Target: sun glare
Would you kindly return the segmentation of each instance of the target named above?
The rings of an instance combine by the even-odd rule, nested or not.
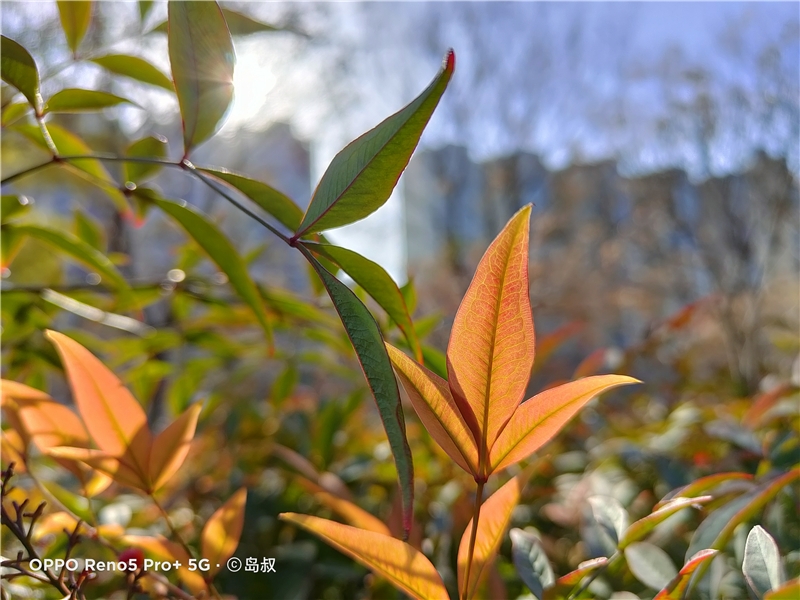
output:
[[[269,66],[261,53],[252,51],[238,55],[234,73],[234,101],[227,120],[229,124],[237,127],[244,126],[259,120],[259,116],[266,102],[267,96],[275,85],[276,79]]]

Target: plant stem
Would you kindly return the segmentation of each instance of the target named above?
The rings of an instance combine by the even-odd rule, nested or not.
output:
[[[483,491],[485,482],[480,480],[477,484],[476,496],[472,522],[466,568],[464,581],[464,585],[461,596],[461,600],[468,600],[469,583],[477,534],[482,501]]]
[[[150,494],[150,498],[161,513],[172,535],[176,540],[184,549],[190,558],[194,556],[194,554],[191,549],[177,530],[172,523],[168,514],[158,501],[153,494]]]

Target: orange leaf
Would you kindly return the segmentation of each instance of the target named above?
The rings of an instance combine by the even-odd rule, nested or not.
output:
[[[193,594],[198,595],[208,590],[206,584],[199,572],[189,570],[189,557],[185,549],[180,545],[161,536],[153,537],[133,535],[126,535],[121,538],[122,542],[130,546],[139,548],[147,553],[155,560],[170,562],[179,561],[182,565],[178,570],[178,576],[190,590]],[[166,570],[162,568],[157,570],[162,572]]]
[[[155,437],[150,453],[149,464],[149,479],[152,486],[151,491],[156,491],[170,479],[183,463],[189,451],[196,428],[198,417],[202,407],[198,402],[188,409],[171,424]]]
[[[306,489],[313,494],[316,500],[343,518],[346,522],[355,527],[389,536],[391,535],[390,530],[383,521],[351,502],[327,491],[315,483],[301,476],[296,476],[296,480]]]
[[[436,569],[424,555],[410,545],[397,539],[370,531],[366,531],[320,518],[292,513],[282,513],[279,518],[293,523],[315,534],[326,542],[391,582],[397,588],[415,598],[425,600],[449,600],[449,595]]]
[[[448,382],[455,398],[478,443],[483,464],[490,447],[523,398],[533,364],[535,343],[528,282],[528,234],[531,209],[529,204],[517,213],[487,249],[455,317],[447,352]]]
[[[511,479],[482,504],[480,511],[471,568],[469,574],[469,581],[465,582],[468,557],[473,520],[471,519],[461,539],[458,552],[458,576],[459,590],[467,590],[462,597],[473,598],[483,577],[487,574],[495,558],[505,532],[509,524],[513,510],[518,502],[525,483],[531,472],[527,470]]]
[[[475,440],[450,391],[447,382],[414,361],[393,346],[386,344],[389,356],[402,385],[421,421],[432,437],[461,468],[475,476],[479,475],[478,466],[478,451]]]
[[[713,558],[720,551],[713,549],[705,549],[699,551],[690,558],[668,585],[655,596],[654,600],[679,600],[683,598],[692,576],[699,567],[708,560]]]
[[[617,375],[603,375],[584,378],[541,392],[521,405],[514,416],[491,449],[490,458],[490,473],[505,468],[527,457],[556,435],[583,406],[600,393],[617,386],[640,382],[632,377]]]
[[[117,483],[147,492],[148,485],[135,468],[122,458],[115,457],[98,450],[93,449],[70,447],[54,447],[47,450],[48,454],[53,457],[76,461],[80,461],[111,478]]]
[[[123,455],[130,458],[130,465],[142,481],[147,480],[151,436],[144,411],[141,406],[115,375],[100,361],[85,348],[67,336],[54,331],[47,331],[46,335],[59,352],[66,371],[75,402],[91,437],[100,449],[109,455],[119,457]]]
[[[233,555],[237,548],[243,527],[247,491],[243,486],[234,495],[213,514],[203,529],[201,540],[202,548],[201,555],[210,561],[209,579],[219,570],[218,564],[223,564]]]
[[[577,379],[597,374],[605,365],[608,352],[607,348],[601,348],[596,350],[586,357],[581,362],[576,368],[573,374],[573,378]]]
[[[18,399],[41,400],[53,400],[49,395],[42,391],[14,381],[2,379],[0,382],[0,405],[4,406],[8,400]]]
[[[50,447],[61,446],[89,447],[89,437],[82,422],[75,413],[65,406],[49,398],[45,399],[16,399],[19,417],[32,441],[44,454]]]

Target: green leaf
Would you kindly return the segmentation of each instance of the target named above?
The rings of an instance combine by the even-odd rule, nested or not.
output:
[[[36,225],[17,225],[12,227],[12,231],[35,238],[48,243],[58,248],[108,279],[115,288],[122,289],[129,289],[128,283],[114,266],[108,257],[104,255],[87,243],[69,233]]]
[[[280,28],[274,26],[254,19],[246,15],[226,8],[222,8],[222,12],[226,21],[231,34],[240,36],[263,32],[269,32],[280,31]]]
[[[170,61],[183,123],[185,154],[215,133],[222,118],[230,106],[233,96],[234,50],[230,34],[219,6],[214,2],[188,0],[168,3],[169,32],[168,39]]]
[[[15,103],[12,103],[2,108],[2,116],[0,119],[0,123],[4,127],[9,126],[27,114],[31,107],[27,102],[19,102]]]
[[[97,250],[102,252],[103,248],[103,233],[100,224],[81,210],[75,210],[74,213],[75,224],[74,222],[75,233],[77,237]]]
[[[453,72],[455,63],[454,53],[450,51],[445,59],[442,69],[429,86],[410,104],[352,142],[336,155],[318,184],[295,238],[311,233],[352,223],[369,215],[386,202],[416,147],[422,133],[447,86]]]
[[[272,327],[257,286],[250,277],[245,263],[232,244],[213,223],[210,218],[185,202],[178,203],[160,198],[153,190],[139,189],[136,193],[152,202],[176,220],[227,276],[232,287],[251,308],[265,333],[269,344],[272,345]]]
[[[748,584],[758,598],[762,598],[767,592],[777,589],[785,582],[785,577],[778,547],[774,539],[760,525],[756,525],[750,532],[747,538],[742,568],[744,576]]]
[[[669,556],[664,550],[652,544],[645,542],[633,542],[625,548],[624,553],[629,567],[634,576],[644,584],[659,591],[669,584],[678,573]]]
[[[615,551],[628,525],[628,516],[627,512],[617,499],[609,496],[593,496],[588,499],[591,510],[590,528],[594,531],[600,544],[609,556]]]
[[[160,87],[168,91],[173,92],[174,88],[171,80],[163,73],[149,62],[139,57],[121,54],[111,54],[91,59],[91,61],[97,64],[108,71],[115,74],[128,77],[144,83]]]
[[[43,110],[44,113],[66,113],[98,110],[124,103],[136,104],[125,98],[107,92],[69,88],[60,91],[53,95],[46,103]]]
[[[197,168],[202,172],[210,175],[222,181],[240,192],[249,198],[290,230],[294,231],[302,219],[302,211],[289,197],[264,183],[223,169]]]
[[[62,27],[69,47],[74,55],[85,35],[91,22],[92,2],[81,0],[59,0],[57,3]]]
[[[127,157],[136,157],[148,159],[165,159],[167,152],[167,139],[160,135],[152,135],[133,142],[127,149],[125,153]],[[126,181],[138,183],[143,181],[160,170],[162,166],[156,163],[138,162],[126,162],[124,165],[124,172]]]
[[[3,81],[13,86],[23,94],[35,111],[40,111],[42,100],[40,93],[40,80],[38,70],[34,60],[28,51],[18,43],[5,36],[0,36],[0,73]]]
[[[702,496],[695,498],[688,498],[678,497],[666,503],[648,515],[638,520],[627,528],[618,546],[621,550],[628,545],[643,538],[648,534],[659,524],[677,512],[688,507],[702,504],[712,500],[713,496]]]
[[[544,590],[554,586],[556,579],[538,535],[514,527],[509,533],[512,544],[512,557],[517,572],[523,582],[530,590],[537,600],[541,600],[544,594]]]
[[[413,511],[413,466],[411,453],[406,436],[404,418],[399,392],[394,373],[378,324],[368,310],[349,288],[328,272],[303,245],[297,245],[320,277],[339,315],[356,353],[374,397],[385,428],[398,473],[402,497],[403,525],[406,537],[410,531]]]
[[[337,265],[370,295],[386,312],[398,326],[405,336],[419,363],[423,361],[422,352],[403,294],[391,277],[381,266],[355,252],[345,248],[326,244],[315,244],[305,243],[306,247],[316,254],[323,256]]]
[[[151,9],[153,4],[153,0],[139,0],[138,5],[140,17],[140,21],[144,22]]]
[[[22,214],[28,211],[32,203],[30,199],[24,196],[12,195],[4,195],[0,199],[0,223],[4,224],[16,215]]]

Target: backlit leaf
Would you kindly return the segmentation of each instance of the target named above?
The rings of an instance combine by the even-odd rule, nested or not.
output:
[[[617,386],[640,382],[630,377],[618,375],[604,375],[585,378],[543,391],[520,405],[512,420],[510,420],[491,450],[490,457],[490,468],[492,472],[505,468],[530,455],[557,434],[576,413],[595,396]]]
[[[659,590],[666,586],[678,573],[669,556],[664,550],[652,544],[645,542],[633,542],[625,548],[624,553],[630,570],[637,579],[649,587]]]
[[[247,35],[255,33],[279,31],[281,29],[271,25],[258,21],[246,15],[223,7],[222,11],[231,34],[234,35]]]
[[[764,600],[795,600],[800,597],[800,578],[796,578],[781,586],[780,588],[771,591],[764,595]]]
[[[447,86],[455,66],[454,54],[451,50],[446,56],[442,69],[429,86],[413,102],[349,144],[335,156],[320,180],[295,237],[348,224],[364,218],[382,206],[388,199],[417,144],[422,133]]]
[[[77,238],[83,241],[99,252],[103,251],[103,229],[99,223],[82,210],[76,209],[73,214],[74,220],[74,232]]]
[[[588,560],[579,564],[577,569],[559,578],[556,582],[556,586],[573,586],[579,583],[584,577],[597,569],[602,567],[610,561],[605,557],[599,557],[597,558]]]
[[[131,78],[141,82],[159,87],[171,92],[175,90],[171,80],[162,72],[145,59],[135,56],[120,54],[111,54],[89,59],[93,62],[110,72],[119,75]]]
[[[590,526],[594,527],[597,532],[601,542],[608,550],[608,555],[612,554],[616,549],[628,525],[629,518],[627,512],[618,500],[609,496],[593,496],[587,499],[590,507]]]
[[[673,490],[664,496],[664,498],[655,505],[654,510],[658,510],[677,497],[691,497],[706,492],[713,491],[718,486],[727,482],[736,482],[743,485],[746,490],[752,489],[753,485],[752,481],[753,477],[752,474],[736,472],[728,472],[714,474],[697,479],[690,484]]]
[[[135,157],[147,159],[165,159],[167,152],[167,139],[159,135],[152,135],[136,141],[129,145],[125,153],[129,157]],[[130,181],[136,183],[140,183],[160,170],[163,166],[156,163],[140,162],[126,162],[123,166],[126,181]]]
[[[656,526],[677,512],[687,507],[706,503],[712,499],[712,496],[702,496],[695,498],[691,498],[677,497],[655,510],[650,514],[635,522],[628,527],[619,543],[619,548],[623,549],[631,543],[640,540],[650,533]]]
[[[390,536],[390,531],[384,522],[352,502],[330,492],[326,490],[319,485],[301,476],[295,477],[300,485],[313,494],[315,500],[341,517],[350,525],[359,529],[370,531]]]
[[[755,525],[748,535],[745,547],[742,569],[746,581],[757,597],[762,598],[769,591],[778,589],[785,582],[785,576],[778,547],[774,539],[759,525]]]
[[[92,1],[76,0],[59,0],[57,4],[59,12],[61,23],[68,45],[73,53],[75,54],[88,29],[91,21]]]
[[[510,536],[512,543],[512,556],[517,573],[537,600],[542,600],[544,590],[555,585],[555,575],[539,538],[535,534],[516,528],[510,531]]]
[[[152,491],[156,491],[167,482],[177,471],[183,463],[189,451],[196,427],[198,418],[202,407],[199,402],[192,406],[160,433],[154,437],[150,454],[149,467],[150,482],[152,486]]]
[[[25,196],[13,195],[5,195],[5,194],[0,197],[0,223],[5,223],[12,219],[15,215],[20,215],[26,213],[32,204],[31,200]]]
[[[243,529],[245,508],[247,492],[245,488],[241,488],[211,516],[203,529],[201,537],[202,557],[208,559],[211,565],[208,577],[212,577],[219,570],[217,564],[223,565],[235,552]]]
[[[324,541],[388,580],[399,589],[414,598],[428,600],[449,600],[449,595],[436,569],[424,555],[410,545],[392,537],[369,531],[365,531],[320,518],[292,513],[282,513],[279,518],[297,525],[320,537]]]
[[[172,562],[179,561],[182,565],[178,570],[178,576],[183,581],[193,594],[205,593],[207,587],[199,571],[189,571],[189,556],[186,551],[180,544],[171,541],[161,536],[154,537],[135,535],[126,535],[120,540],[125,544],[141,549],[152,558],[156,560]]]
[[[59,446],[48,449],[47,454],[56,458],[81,462],[109,477],[119,484],[147,492],[149,487],[146,476],[142,475],[141,470],[133,461],[130,453],[126,453],[124,457],[118,457],[99,450],[76,447],[63,447]]]
[[[168,16],[169,26],[168,39],[170,62],[183,124],[185,155],[198,144],[204,141],[216,131],[233,98],[234,49],[228,28],[222,13],[216,2],[188,0],[168,3]]]
[[[5,36],[0,36],[0,73],[2,80],[16,88],[23,94],[35,111],[39,112],[42,102],[40,91],[40,77],[34,60],[26,49],[15,41]]]
[[[125,98],[109,93],[100,91],[70,88],[63,89],[51,96],[45,104],[43,111],[45,113],[67,113],[100,110],[104,108],[115,106],[122,103],[133,103]]]
[[[685,592],[696,570],[704,563],[718,554],[719,550],[710,549],[706,549],[698,552],[691,557],[681,569],[676,577],[662,590],[655,596],[654,600],[682,600]]]

